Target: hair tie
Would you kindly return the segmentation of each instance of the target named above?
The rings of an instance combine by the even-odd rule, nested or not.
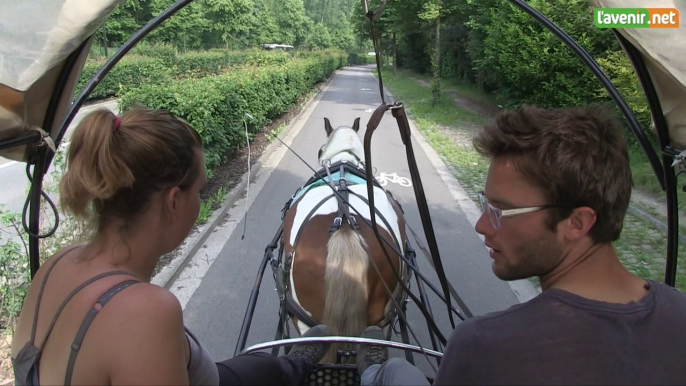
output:
[[[121,119],[117,116],[115,116],[115,118],[113,126],[113,130],[115,131],[120,127],[121,123]]]

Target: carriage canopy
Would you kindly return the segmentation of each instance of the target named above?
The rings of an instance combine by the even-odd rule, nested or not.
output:
[[[656,90],[669,128],[669,133],[674,145],[682,149],[686,148],[686,37],[681,26],[679,29],[665,28],[625,28],[616,30],[639,50],[649,72]],[[593,6],[599,8],[674,8],[678,11],[680,17],[686,17],[686,0],[591,0]]]
[[[104,23],[106,19],[123,0],[3,0],[0,4],[0,142],[20,136],[36,128],[42,129],[54,139],[68,110],[76,84],[89,51],[87,46],[73,64],[62,73],[68,58],[82,44]],[[66,82],[65,94],[56,110],[53,127],[42,127],[51,97],[60,77]],[[29,150],[25,145],[0,151],[0,156],[19,161],[25,161]]]

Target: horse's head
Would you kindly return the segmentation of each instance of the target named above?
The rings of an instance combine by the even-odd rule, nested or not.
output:
[[[364,152],[362,142],[358,135],[360,117],[356,118],[352,127],[346,126],[341,126],[333,129],[328,118],[324,118],[327,137],[327,142],[319,151],[318,158],[319,164],[322,165],[327,162],[333,163],[344,160],[356,164],[364,161]]]

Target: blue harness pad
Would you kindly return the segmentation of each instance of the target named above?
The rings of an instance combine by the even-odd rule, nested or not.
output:
[[[324,185],[328,185],[328,175],[326,175],[309,185],[301,187],[294,195],[290,206],[292,207],[294,203],[298,201],[301,197],[311,189]],[[348,186],[359,184],[366,184],[366,180],[361,178],[355,174],[345,171],[345,179]],[[340,171],[331,174],[331,177],[334,183],[340,180]]]

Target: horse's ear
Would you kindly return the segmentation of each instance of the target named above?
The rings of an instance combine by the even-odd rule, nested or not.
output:
[[[353,127],[352,127],[355,132],[358,132],[359,128],[359,127],[360,117],[356,118],[354,122]]]
[[[325,128],[327,135],[327,137],[330,136],[333,131],[333,129],[330,122],[328,118],[325,117],[324,119],[325,121]]]

